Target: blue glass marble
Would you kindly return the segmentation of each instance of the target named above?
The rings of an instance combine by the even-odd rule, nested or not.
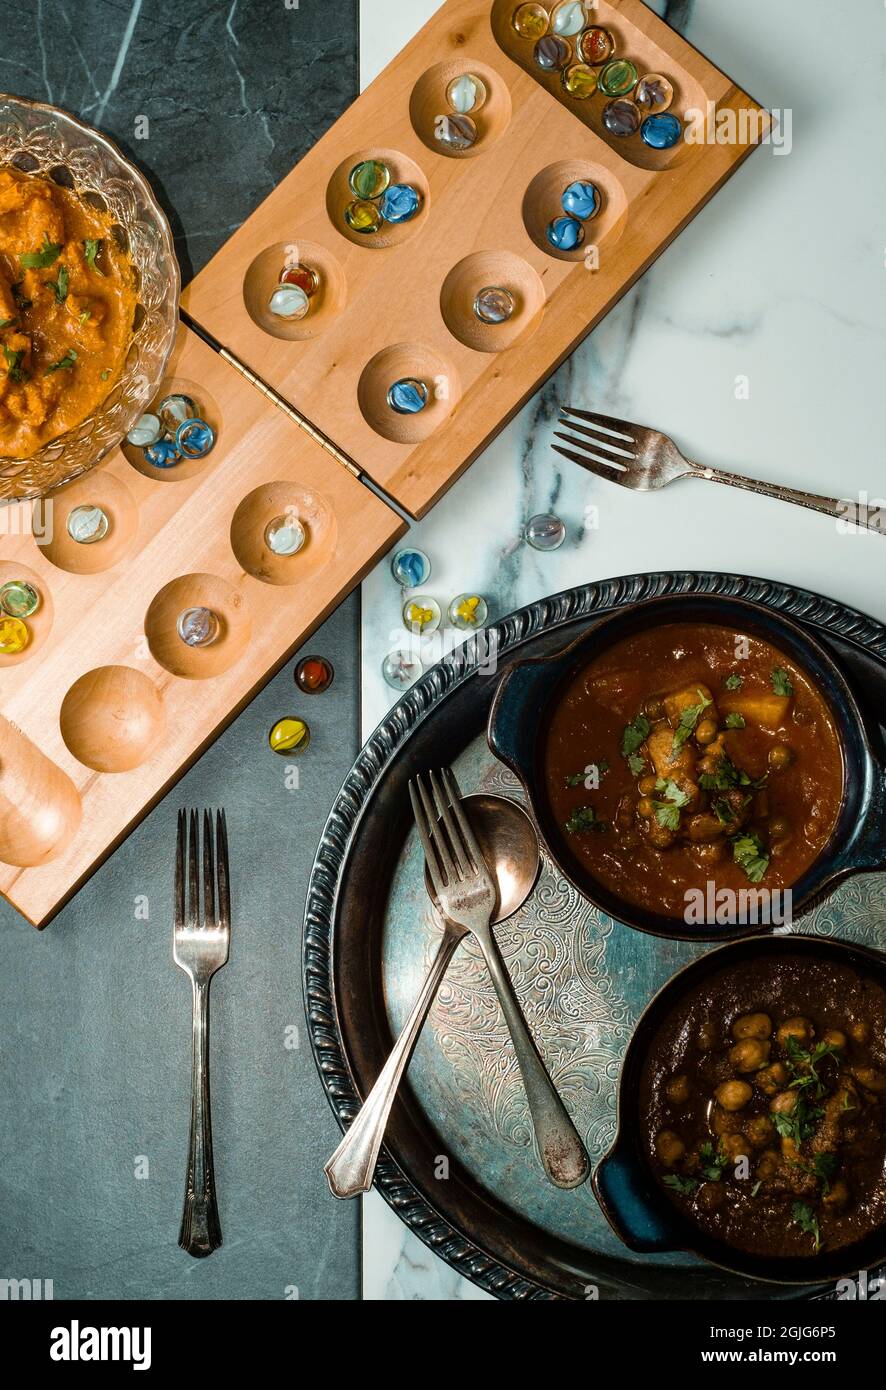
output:
[[[409,221],[417,214],[421,206],[421,196],[413,186],[403,184],[394,184],[387,189],[381,200],[380,208],[382,216],[387,222],[395,224]]]
[[[420,413],[428,404],[430,397],[429,391],[425,383],[417,379],[406,378],[395,382],[390,388],[387,395],[388,404],[397,413],[410,415]]]
[[[547,239],[551,246],[560,251],[572,251],[583,245],[585,234],[582,224],[570,216],[564,216],[556,219],[547,226],[546,233]]]
[[[570,184],[563,193],[562,204],[564,212],[568,215],[583,221],[590,220],[598,213],[601,205],[601,195],[595,184],[588,181],[577,181]]]
[[[207,422],[196,417],[180,423],[175,435],[175,446],[179,453],[187,458],[195,459],[207,456],[215,445],[215,434]]]
[[[395,580],[404,588],[414,588],[422,586],[427,583],[431,573],[431,564],[427,555],[422,551],[415,549],[403,549],[396,554],[392,562],[392,573]]]
[[[673,148],[679,141],[682,134],[682,124],[678,117],[671,113],[649,115],[644,121],[641,128],[641,137],[644,143],[651,148],[663,150]]]
[[[166,469],[174,467],[181,462],[182,456],[174,441],[165,438],[144,449],[144,456],[151,465],[157,468]]]

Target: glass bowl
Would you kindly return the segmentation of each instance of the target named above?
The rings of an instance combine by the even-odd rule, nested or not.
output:
[[[109,138],[59,108],[0,93],[0,167],[8,165],[52,179],[113,214],[115,236],[128,250],[137,275],[138,299],[132,340],[122,374],[101,407],[77,426],[47,444],[29,458],[0,457],[0,503],[42,496],[92,468],[124,437],[157,392],[177,334],[180,278],[170,226],[147,181]]]

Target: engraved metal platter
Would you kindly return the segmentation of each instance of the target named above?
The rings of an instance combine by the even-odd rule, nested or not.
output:
[[[424,887],[421,852],[410,816],[407,782],[420,769],[452,763],[463,791],[487,790],[523,799],[515,778],[492,757],[485,741],[486,720],[498,680],[514,661],[557,651],[615,609],[663,595],[719,594],[743,598],[795,618],[830,646],[877,726],[886,704],[886,627],[828,598],[770,581],[714,572],[629,576],[576,588],[515,612],[490,631],[499,651],[491,672],[486,648],[461,647],[429,672],[395,706],[362,750],[333,807],[316,856],[307,901],[304,950],[305,990],[312,1047],[330,1102],[344,1129],[378,1074],[423,982],[439,934]],[[589,1184],[571,1192],[555,1189],[545,1179],[534,1148],[528,1110],[512,1047],[481,957],[469,939],[459,947],[415,1053],[390,1121],[375,1185],[414,1233],[461,1273],[500,1298],[827,1298],[823,1288],[789,1289],[748,1281],[686,1254],[638,1255],[627,1250],[606,1224]],[[631,930],[584,901],[546,858],[535,893],[517,915],[497,928],[497,939],[543,1057],[596,1163],[614,1139],[618,1069],[632,1031],[650,998],[679,968],[711,946],[659,939]],[[886,941],[886,875],[869,873],[849,880],[800,921],[797,930],[847,938],[876,948]]]

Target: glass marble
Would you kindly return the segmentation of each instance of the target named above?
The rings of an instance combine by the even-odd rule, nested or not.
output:
[[[40,594],[34,586],[25,580],[11,580],[0,586],[0,613],[13,618],[24,619],[31,617],[40,607]]]
[[[563,0],[563,3],[558,4],[553,11],[551,19],[551,26],[554,34],[568,38],[578,35],[585,27],[587,20],[587,12],[585,4],[580,0]]]
[[[578,57],[583,61],[593,66],[599,66],[609,61],[615,51],[615,42],[611,33],[603,27],[597,26],[590,26],[581,35],[576,45]]]
[[[196,402],[189,396],[182,394],[174,394],[164,398],[160,403],[157,410],[163,428],[170,435],[174,435],[180,424],[189,419],[197,418],[200,412]]]
[[[504,287],[489,286],[480,290],[473,303],[473,312],[479,321],[488,325],[498,325],[506,322],[513,316],[516,306],[514,295]]]
[[[603,111],[602,118],[604,126],[610,134],[620,137],[624,137],[636,134],[640,127],[642,119],[642,113],[633,100],[629,98],[620,98],[609,102]]]
[[[680,140],[682,133],[682,124],[678,117],[671,113],[648,115],[641,126],[641,137],[644,143],[651,148],[661,150],[673,148]]]
[[[512,17],[512,26],[521,37],[528,39],[537,39],[547,33],[550,21],[547,9],[539,3],[524,3],[517,8]]]
[[[572,57],[571,45],[564,39],[556,35],[546,35],[537,42],[534,52],[534,59],[537,66],[545,71],[558,71],[565,67]]]
[[[406,588],[415,588],[427,583],[431,573],[431,562],[425,553],[417,549],[408,548],[400,551],[394,556],[391,567],[393,576],[397,583]]]
[[[525,530],[525,538],[529,545],[539,551],[553,551],[559,549],[566,539],[566,528],[563,522],[553,514],[539,514],[531,519],[528,523]]]
[[[318,272],[312,268],[299,263],[292,265],[287,265],[281,273],[280,284],[294,286],[300,289],[310,298],[316,293],[319,287],[320,279]]]
[[[181,455],[174,441],[164,438],[144,450],[145,458],[152,466],[163,469],[173,468],[181,462]]]
[[[584,63],[579,63],[571,66],[564,70],[562,79],[564,90],[573,98],[579,100],[587,99],[596,91],[598,83],[597,74],[594,68]]]
[[[378,160],[364,160],[353,167],[349,176],[349,187],[358,200],[370,200],[380,197],[390,185],[391,173],[387,165]]]
[[[392,688],[399,691],[406,690],[420,678],[423,672],[422,662],[416,655],[407,650],[400,649],[389,653],[382,665],[382,672],[385,682]]]
[[[392,384],[387,394],[387,400],[389,405],[396,413],[406,415],[418,414],[426,408],[430,399],[430,392],[424,381],[412,378],[404,378]]]
[[[394,224],[407,222],[416,216],[422,205],[421,195],[414,187],[404,184],[394,184],[386,191],[381,200],[380,207],[382,217],[387,222]]]
[[[332,665],[325,657],[310,656],[301,660],[296,667],[294,675],[295,683],[304,694],[322,693],[329,689],[334,679],[334,669]]]
[[[179,638],[188,646],[194,648],[202,648],[213,644],[220,635],[221,625],[218,616],[211,609],[201,606],[187,609],[180,614],[177,621],[177,630]]]
[[[629,59],[616,59],[605,64],[599,75],[598,83],[601,93],[607,96],[614,97],[624,96],[632,91],[638,80],[638,72],[636,67]]]
[[[650,74],[643,77],[638,84],[634,93],[634,99],[643,110],[650,113],[662,113],[670,106],[674,95],[673,86],[668,79],[658,74]]]
[[[601,195],[596,185],[589,181],[579,181],[572,182],[565,190],[562,196],[562,206],[564,211],[568,216],[584,221],[590,220],[598,214],[601,206]]]
[[[379,208],[375,203],[359,199],[352,202],[346,207],[344,215],[347,226],[352,230],[362,235],[368,235],[378,232],[382,225],[382,216]]]
[[[549,224],[546,230],[547,239],[551,246],[560,251],[572,251],[580,247],[585,239],[585,232],[582,224],[573,217],[565,216],[556,219]]]
[[[143,448],[154,444],[162,437],[163,429],[159,415],[148,413],[141,417],[127,434],[127,441],[134,446]]]
[[[308,746],[310,742],[310,729],[305,721],[296,717],[287,717],[277,722],[270,731],[269,738],[269,747],[277,754],[284,755],[303,752]]]
[[[16,655],[25,650],[30,641],[30,633],[25,623],[18,618],[8,617],[0,617],[0,655]]]
[[[67,520],[67,531],[72,540],[79,544],[93,544],[101,541],[106,537],[110,528],[108,515],[98,506],[86,504],[74,508],[70,513]]]
[[[310,309],[310,297],[301,286],[281,283],[275,288],[268,301],[268,310],[273,316],[287,320],[299,320],[305,318]]]
[[[450,624],[460,630],[466,631],[481,627],[485,624],[488,616],[488,606],[484,598],[478,595],[462,594],[453,599],[449,606],[448,615]]]
[[[208,456],[215,444],[215,434],[207,422],[199,417],[195,417],[184,422],[178,427],[175,437],[175,445],[181,455],[189,459],[198,459]]]
[[[281,515],[269,522],[264,533],[264,540],[269,550],[276,555],[286,557],[295,555],[304,547],[307,537],[306,530],[300,519],[293,515]]]
[[[453,110],[460,114],[468,114],[479,109],[485,104],[487,97],[487,89],[481,78],[471,73],[466,73],[454,79],[449,84],[446,91],[446,99]]]
[[[479,133],[476,124],[469,115],[452,114],[437,117],[434,130],[436,140],[447,149],[459,152],[469,149],[478,141]]]
[[[420,635],[429,635],[439,628],[442,618],[442,613],[439,605],[433,597],[422,596],[407,600],[402,612],[404,627]]]

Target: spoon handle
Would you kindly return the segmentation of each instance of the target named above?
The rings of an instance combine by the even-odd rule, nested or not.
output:
[[[435,959],[402,1033],[358,1114],[324,1169],[332,1195],[344,1199],[370,1190],[389,1115],[398,1087],[415,1047],[422,1027],[456,948],[464,933],[446,926]]]
[[[574,1188],[586,1180],[591,1166],[585,1148],[548,1074],[530,1032],[491,928],[474,931],[482,951],[510,1032],[524,1084],[544,1168],[551,1182],[562,1189]]]

